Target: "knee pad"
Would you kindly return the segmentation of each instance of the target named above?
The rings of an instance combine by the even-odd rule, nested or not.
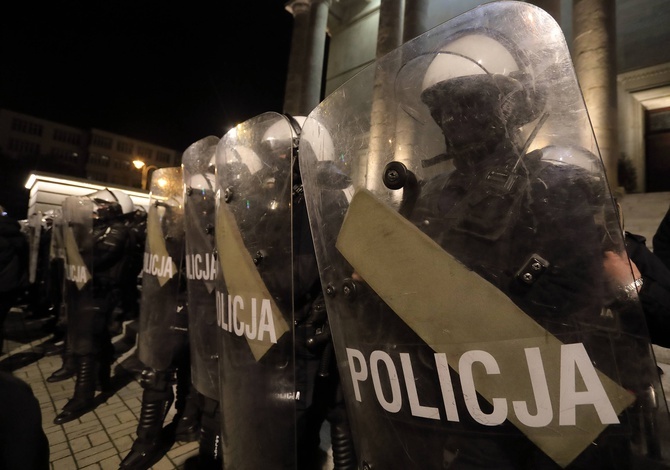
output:
[[[151,368],[144,368],[139,379],[139,382],[143,389],[159,392],[167,391],[176,381],[175,372],[172,370],[158,370]]]

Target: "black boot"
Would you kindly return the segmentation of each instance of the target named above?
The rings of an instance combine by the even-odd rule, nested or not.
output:
[[[358,468],[357,464],[357,460],[353,443],[353,437],[345,406],[341,385],[338,381],[335,397],[335,401],[333,406],[328,413],[328,419],[331,429],[331,440],[334,468],[338,470],[354,470]]]
[[[95,392],[97,363],[95,356],[89,355],[84,356],[75,356],[77,363],[77,376],[75,385],[73,398],[68,401],[63,410],[54,420],[54,424],[63,424],[74,420],[95,408]]]
[[[62,381],[67,379],[76,375],[77,369],[77,358],[75,357],[70,349],[66,347],[62,359],[62,364],[61,368],[52,373],[46,380],[47,382],[52,383]]]
[[[178,378],[177,385],[177,396],[175,406],[177,412],[173,420],[176,425],[175,432],[175,441],[184,442],[192,442],[198,440],[200,429],[200,419],[201,407],[199,394],[190,383],[190,373],[188,377],[189,381],[186,385],[183,381]]]
[[[201,422],[199,442],[199,451],[197,465],[197,470],[217,470],[223,468],[222,450],[222,445],[220,429],[220,415],[218,411],[218,403],[205,397],[204,400],[203,412],[201,416]],[[207,407],[211,404],[215,405]]]
[[[167,452],[172,445],[172,441],[163,437],[163,423],[166,415],[172,404],[172,391],[170,386],[167,390],[160,392],[144,389],[141,411],[137,429],[137,437],[130,451],[122,461],[119,468],[123,470],[146,470],[160,460]]]

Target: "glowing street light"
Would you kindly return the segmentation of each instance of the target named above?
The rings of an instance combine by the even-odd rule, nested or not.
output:
[[[153,165],[146,165],[142,160],[136,159],[132,162],[135,167],[142,172],[141,187],[143,189],[149,189],[148,186],[149,181],[148,174],[151,169],[155,170],[159,168]]]

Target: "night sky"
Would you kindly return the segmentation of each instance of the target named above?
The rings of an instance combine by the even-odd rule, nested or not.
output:
[[[282,111],[286,72],[291,39],[292,17],[284,8],[285,0],[220,0],[216,2],[187,1],[183,2],[127,1],[107,2],[5,2],[0,9],[0,107],[77,127],[101,129],[182,151],[190,144],[208,135],[222,136],[233,125],[266,111]]]

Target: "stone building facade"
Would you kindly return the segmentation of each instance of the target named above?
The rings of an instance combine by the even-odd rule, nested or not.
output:
[[[3,165],[7,164],[9,169],[13,160],[18,164],[25,164],[34,169],[76,176],[101,183],[140,188],[143,178],[143,172],[160,167],[179,166],[182,154],[172,149],[94,128],[78,128],[5,109],[0,109],[0,149]],[[137,159],[146,165],[139,169],[132,163]]]
[[[618,171],[621,167],[633,181],[628,188],[629,192],[670,191],[670,47],[670,12],[664,0],[537,0],[529,2],[542,8],[552,15],[563,31],[571,54],[610,182],[617,181],[615,189],[619,189]],[[306,115],[327,95],[379,57],[433,27],[486,2],[473,0],[292,0],[287,3],[287,10],[294,15],[293,43],[286,86],[285,111],[295,115]]]

